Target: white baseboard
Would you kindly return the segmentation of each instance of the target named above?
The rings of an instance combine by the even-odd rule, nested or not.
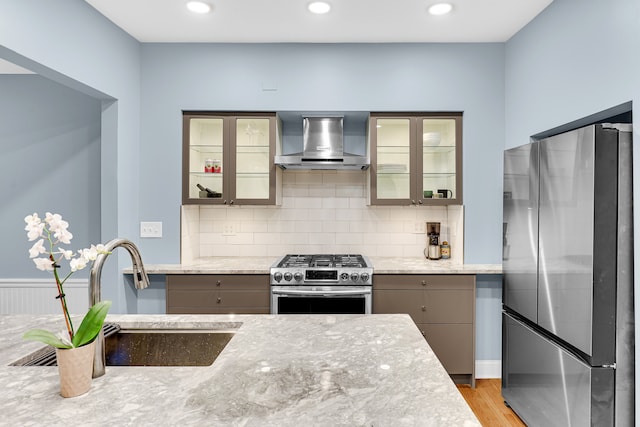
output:
[[[484,379],[487,378],[501,378],[501,360],[476,360],[475,363],[476,378]]]

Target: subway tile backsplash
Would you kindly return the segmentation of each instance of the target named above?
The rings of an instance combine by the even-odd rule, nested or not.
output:
[[[282,203],[278,206],[208,206],[182,205],[181,262],[187,264],[199,258],[217,256],[279,256],[289,253],[360,253],[372,257],[422,257],[427,243],[425,222],[441,222],[441,241],[446,240],[451,243],[452,263],[463,263],[463,207],[367,206],[367,173],[358,171],[288,171],[282,174]]]

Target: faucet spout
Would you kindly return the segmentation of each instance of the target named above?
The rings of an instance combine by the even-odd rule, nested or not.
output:
[[[131,257],[133,269],[134,286],[138,289],[143,289],[149,286],[150,281],[143,264],[139,250],[134,243],[129,240],[121,238],[117,238],[110,241],[105,244],[105,250],[110,253],[116,248],[121,247],[127,250]],[[99,254],[93,264],[90,272],[89,283],[89,303],[90,307],[94,305],[101,300],[101,275],[103,266],[109,254]],[[104,335],[101,330],[96,340],[96,350],[94,360],[93,378],[104,375],[105,371],[105,358]]]

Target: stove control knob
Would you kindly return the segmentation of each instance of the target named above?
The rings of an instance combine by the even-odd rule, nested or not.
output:
[[[284,275],[284,279],[287,281],[291,281],[292,277],[292,274],[289,272],[285,272]]]
[[[293,276],[295,280],[299,282],[300,281],[302,280],[303,276],[301,272],[295,272]]]
[[[273,277],[276,282],[280,282],[282,279],[282,273],[278,272],[274,273]]]
[[[341,273],[340,278],[341,281],[347,281],[349,278],[349,274],[345,272],[343,273]]]
[[[360,276],[358,275],[360,274],[353,272],[355,273],[351,273],[350,277],[353,282],[357,282]]]
[[[368,281],[370,277],[369,273],[362,273],[360,276],[362,282],[368,282]]]

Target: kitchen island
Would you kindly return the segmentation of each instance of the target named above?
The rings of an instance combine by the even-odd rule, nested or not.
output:
[[[63,328],[61,316],[16,316],[0,316],[0,381],[3,385],[3,397],[0,408],[4,420],[14,425],[136,425],[287,426],[474,426],[480,425],[442,366],[408,315],[130,315],[110,315],[107,320],[128,328],[197,328],[235,330],[235,335],[214,363],[205,367],[107,367],[106,375],[93,380],[91,391],[84,395],[66,400],[59,396],[59,381],[56,367],[15,367],[8,364],[41,347],[40,343],[21,340],[23,332],[34,327]]]

